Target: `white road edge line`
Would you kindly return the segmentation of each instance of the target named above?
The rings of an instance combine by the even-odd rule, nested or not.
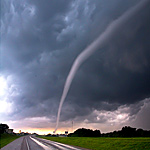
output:
[[[81,150],[78,148],[76,148],[72,146],[66,144],[60,143],[54,141],[48,140],[48,141],[45,139],[41,139],[44,141],[49,142],[49,143],[60,147],[60,146],[64,148],[64,149],[68,148],[74,150]]]
[[[28,138],[24,138],[26,139],[27,147],[27,149],[30,150],[29,145],[27,139]]]
[[[42,147],[46,150],[52,150],[52,148],[50,148],[47,146],[43,144],[37,140],[33,138],[30,136],[31,141],[32,140]]]
[[[79,149],[74,147],[66,144],[55,142],[53,143],[56,143],[58,145],[64,146],[68,148],[70,148],[74,150],[81,150]]]

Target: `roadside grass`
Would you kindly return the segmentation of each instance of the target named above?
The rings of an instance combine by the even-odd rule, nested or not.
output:
[[[9,134],[0,134],[0,148],[1,148],[8,144],[16,139],[20,137],[20,136]]]
[[[95,150],[150,150],[150,138],[116,138],[106,138],[100,137],[96,138],[92,137],[47,137],[41,136],[41,138],[58,142],[70,145],[78,146],[84,148]]]

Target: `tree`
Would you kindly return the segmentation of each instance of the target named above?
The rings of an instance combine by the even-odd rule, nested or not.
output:
[[[6,124],[0,124],[0,134],[2,134],[6,131],[5,130],[9,128],[10,127]]]
[[[126,127],[123,127],[121,131],[122,133],[121,132],[122,136],[123,137],[135,137],[136,135],[136,128],[133,128],[129,126],[124,126]]]
[[[90,129],[80,128],[81,129],[77,129],[74,133],[72,133],[67,136],[76,137],[100,137],[101,135],[100,130],[96,130],[94,131]]]

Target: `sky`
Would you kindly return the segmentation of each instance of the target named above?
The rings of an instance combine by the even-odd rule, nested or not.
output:
[[[150,130],[150,121],[149,117],[150,111],[150,44],[150,0],[134,0],[91,0],[47,0],[43,1],[35,0],[1,0],[0,21],[1,32],[0,49],[0,123],[6,123],[17,132],[21,130],[25,132],[36,132],[42,134],[52,133],[55,128],[58,108],[65,82],[73,63],[79,54],[94,41],[114,22],[126,14],[128,15],[126,20],[114,30],[112,35],[105,40],[105,44],[96,51],[86,60],[85,60],[76,73],[65,101],[62,108],[58,133],[64,133],[65,129],[71,132],[81,127],[100,130],[103,133],[121,129],[124,125]],[[130,11],[138,5],[140,6],[134,12]]]

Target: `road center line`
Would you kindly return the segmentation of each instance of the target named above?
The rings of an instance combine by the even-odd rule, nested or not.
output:
[[[29,145],[27,139],[26,137],[26,139],[27,149],[30,150]]]

